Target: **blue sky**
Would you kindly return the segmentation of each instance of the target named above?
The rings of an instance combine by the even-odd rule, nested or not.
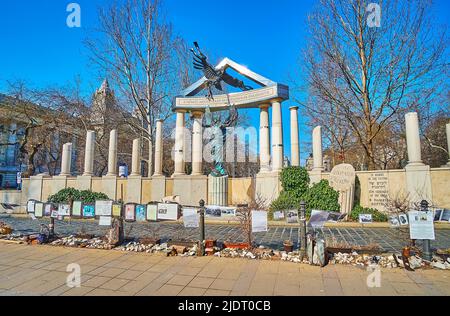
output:
[[[166,11],[168,19],[172,22],[176,33],[190,43],[196,40],[217,58],[228,57],[275,81],[290,84],[300,63],[299,59],[300,51],[305,44],[306,18],[316,0],[235,0],[223,1],[201,0],[190,1],[180,0],[166,0]],[[5,0],[0,2],[0,92],[5,92],[5,80],[23,79],[38,87],[43,87],[55,84],[63,85],[79,75],[82,80],[85,93],[90,93],[102,82],[98,75],[88,64],[86,52],[82,42],[97,22],[96,14],[98,7],[107,4],[107,0],[80,0],[76,1],[56,0]],[[71,2],[78,2],[82,10],[82,27],[70,29],[66,25],[66,6]],[[434,6],[435,14],[440,23],[449,23],[450,0],[436,0]],[[285,144],[289,145],[289,114],[288,108],[294,104],[292,100],[285,104],[283,117],[285,124]],[[309,130],[302,125],[300,129],[302,143],[310,141]],[[252,110],[250,113],[253,125],[258,126],[258,110]],[[303,145],[302,160],[309,154]],[[289,155],[289,146],[286,146],[286,154]]]

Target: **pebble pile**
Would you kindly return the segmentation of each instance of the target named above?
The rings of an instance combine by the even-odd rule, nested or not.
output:
[[[96,238],[88,239],[78,238],[72,235],[70,236],[61,238],[54,241],[49,244],[53,246],[77,247],[82,248],[97,249],[101,249],[108,250],[113,249],[113,246],[111,245],[106,241],[100,238]]]

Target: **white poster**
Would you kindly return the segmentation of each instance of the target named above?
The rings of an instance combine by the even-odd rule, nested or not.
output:
[[[111,226],[112,222],[112,217],[110,216],[100,216],[99,222],[99,226]]]
[[[35,207],[36,201],[32,200],[30,200],[29,202],[28,200],[27,207],[27,213],[34,213],[35,211]]]
[[[70,213],[71,209],[70,205],[66,204],[59,204],[58,207],[58,215],[61,216],[68,216],[72,215]]]
[[[173,220],[175,221],[179,219],[179,214],[178,209],[179,205],[177,204],[171,204],[161,203],[159,204],[158,205],[158,220]]]
[[[409,215],[410,231],[410,238],[414,240],[435,240],[434,221],[434,215],[432,211],[428,212],[416,211],[411,211],[407,214]]]
[[[95,203],[95,215],[98,216],[111,216],[112,214],[112,209],[113,201],[108,200],[97,200]]]
[[[198,213],[197,209],[191,208],[184,208],[183,211],[183,217],[184,227],[187,228],[198,228],[199,226],[200,216]]]
[[[256,210],[252,211],[252,232],[254,233],[263,232],[267,232],[268,230],[268,223],[267,212],[265,211],[254,211]]]

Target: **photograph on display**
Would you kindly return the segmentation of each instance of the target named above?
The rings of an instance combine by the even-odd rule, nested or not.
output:
[[[221,212],[221,217],[235,217],[236,215],[236,208],[225,207],[221,207],[223,208],[220,208]]]
[[[399,217],[396,215],[390,215],[389,218],[389,222],[392,228],[393,227],[399,227],[400,225]]]
[[[44,206],[44,217],[51,217],[53,211],[56,211],[57,213],[57,206],[51,203],[46,203]]]
[[[359,214],[359,223],[363,223],[361,224],[368,223],[372,223],[373,221],[372,214]]]
[[[126,204],[125,207],[125,221],[134,222],[136,218],[135,217],[136,205],[134,204]]]
[[[435,210],[434,211],[434,221],[441,221],[442,214],[444,210],[442,209],[437,209]]]
[[[283,220],[285,219],[285,215],[283,211],[275,211],[273,214],[273,220],[278,221]]]
[[[148,204],[147,207],[146,217],[147,221],[157,221],[158,211],[158,205],[154,204]]]
[[[450,220],[450,210],[448,209],[444,209],[442,213],[442,215],[440,221],[442,221],[449,222]]]
[[[27,203],[27,213],[34,213],[35,211],[35,207],[36,201],[34,200],[29,200]]]
[[[95,203],[95,208],[96,216],[111,216],[112,214],[112,209],[113,201],[109,200],[97,200]]]
[[[70,216],[71,214],[71,208],[69,204],[59,204],[58,207],[58,215],[61,216]]]
[[[287,211],[286,212],[286,219],[287,223],[298,223],[299,219],[298,215],[298,211],[296,210],[289,210]]]
[[[316,228],[320,228],[324,226],[324,224],[328,221],[329,217],[329,212],[318,210],[312,210],[311,213],[310,220],[309,218],[308,226],[310,226]]]
[[[409,222],[407,214],[400,214],[399,217],[399,222],[401,226],[405,226],[409,225]]]
[[[82,208],[83,210],[83,218],[94,218],[95,216],[95,205],[93,204],[84,204]]]
[[[222,216],[222,211],[220,207],[214,206],[207,206],[205,210],[205,216],[208,217],[218,218]]]
[[[44,204],[40,202],[37,202],[35,205],[35,209],[34,216],[37,218],[42,218],[44,215]]]
[[[162,203],[158,204],[158,220],[178,220],[179,218],[179,206],[178,204],[168,203]]]
[[[139,222],[145,222],[146,220],[146,205],[137,205],[135,209],[136,209],[136,221]]]
[[[72,216],[75,217],[82,217],[82,201],[74,201],[72,205]]]
[[[122,204],[121,204],[116,203],[112,205],[112,216],[117,217],[121,217],[122,215]]]

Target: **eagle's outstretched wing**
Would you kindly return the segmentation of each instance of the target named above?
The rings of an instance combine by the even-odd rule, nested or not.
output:
[[[239,88],[244,91],[250,90],[254,89],[252,87],[248,86],[245,85],[244,82],[238,79],[233,77],[225,72],[224,72],[222,76],[223,81],[228,84],[234,87]]]
[[[196,50],[192,49],[191,50],[194,56],[194,68],[202,71],[207,79],[214,80],[218,79],[219,75],[218,73],[212,65],[208,63],[207,58],[201,51],[199,46],[197,42],[194,42],[194,43]]]

